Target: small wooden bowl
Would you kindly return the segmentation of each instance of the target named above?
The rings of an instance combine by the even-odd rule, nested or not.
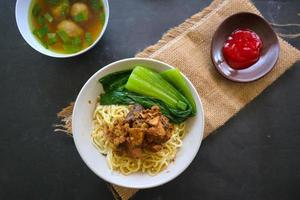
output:
[[[233,81],[240,82],[248,82],[256,80],[262,77],[268,73],[275,65],[278,59],[280,48],[278,39],[275,33],[271,27],[266,20],[259,16],[252,13],[242,12],[233,15],[224,20],[217,29],[212,39],[211,52],[211,57],[214,64],[217,70],[225,77]],[[229,35],[238,28],[248,28],[252,30],[258,34],[261,39],[263,43],[263,47],[261,53],[260,59],[256,63],[249,67],[245,69],[240,70],[236,70],[230,67],[226,62],[223,56],[222,50],[225,42]]]

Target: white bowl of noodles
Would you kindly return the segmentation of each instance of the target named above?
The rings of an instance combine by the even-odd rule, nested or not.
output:
[[[131,188],[138,188],[138,189],[155,187],[161,185],[170,181],[183,172],[190,164],[198,152],[203,137],[204,125],[204,116],[203,107],[199,96],[195,88],[189,80],[184,76],[185,80],[188,84],[196,104],[197,112],[195,116],[188,118],[185,122],[185,134],[181,146],[177,149],[175,158],[160,172],[155,175],[149,175],[149,173],[137,172],[126,175],[123,174],[110,168],[108,163],[107,156],[100,153],[98,149],[95,146],[91,137],[93,130],[93,116],[99,100],[99,94],[103,93],[103,89],[98,80],[106,75],[116,72],[131,69],[137,65],[147,66],[149,68],[159,72],[165,70],[174,68],[173,67],[165,63],[156,60],[140,58],[131,58],[118,61],[110,64],[96,72],[85,84],[81,90],[76,100],[74,107],[72,119],[72,126],[75,145],[82,159],[94,173],[106,181],[121,186]]]

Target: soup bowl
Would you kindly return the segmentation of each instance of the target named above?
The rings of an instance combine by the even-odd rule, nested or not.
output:
[[[81,157],[88,167],[97,175],[106,181],[120,186],[132,188],[148,188],[158,186],[172,180],[184,171],[190,164],[198,152],[203,137],[204,125],[204,112],[200,98],[195,88],[185,75],[184,77],[191,91],[197,107],[197,112],[195,116],[186,120],[186,135],[181,146],[178,150],[174,161],[170,163],[168,167],[156,175],[155,176],[151,176],[145,173],[134,173],[126,176],[116,171],[112,171],[109,167],[105,156],[100,153],[93,144],[91,137],[93,114],[98,101],[99,94],[103,93],[103,89],[98,81],[98,80],[106,75],[116,72],[131,69],[137,65],[145,66],[156,71],[161,71],[174,68],[171,66],[162,62],[150,59],[132,58],[118,61],[108,65],[97,72],[87,81],[81,90],[76,100],[73,111],[72,122],[73,137],[77,149]]]
[[[30,17],[30,12],[29,12],[32,0],[17,0],[16,3],[15,12],[16,22],[19,30],[24,39],[32,48],[41,53],[50,57],[63,58],[71,57],[79,55],[87,51],[93,47],[94,47],[96,43],[100,40],[104,33],[106,29],[108,23],[109,17],[109,7],[108,0],[102,0],[103,5],[104,7],[105,17],[105,21],[102,29],[95,41],[88,47],[79,51],[75,53],[67,54],[55,52],[48,49],[43,46],[34,35],[30,27],[30,21],[29,23]]]

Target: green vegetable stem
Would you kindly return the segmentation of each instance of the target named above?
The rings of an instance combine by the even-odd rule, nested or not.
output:
[[[135,92],[142,95],[149,96],[154,98],[159,99],[164,102],[169,106],[175,109],[176,108],[183,110],[187,109],[187,101],[184,96],[169,83],[164,79],[158,73],[144,67],[139,66],[135,67],[126,84],[124,87],[130,91]]]
[[[181,73],[178,69],[168,69],[170,70],[166,70],[160,73],[165,80],[166,80],[170,83],[184,95],[188,100],[192,107],[193,111],[193,113],[196,113],[196,105],[191,92],[187,83]]]
[[[122,105],[140,104],[145,108],[149,108],[155,105],[159,106],[163,114],[170,119],[171,122],[176,123],[180,123],[196,113],[196,106],[194,111],[190,101],[191,96],[187,98],[182,94],[174,86],[163,77],[165,76],[144,67],[138,66],[131,70],[122,71],[110,74],[100,79],[99,81],[102,85],[105,93],[100,95],[100,104],[105,105],[114,105],[112,104]],[[185,87],[185,93],[187,94]]]

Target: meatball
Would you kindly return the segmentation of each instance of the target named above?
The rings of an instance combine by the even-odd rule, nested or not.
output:
[[[58,30],[62,30],[70,37],[74,37],[81,36],[83,33],[84,32],[82,28],[72,21],[70,20],[64,20],[58,24],[57,27]]]
[[[53,15],[54,19],[59,21],[60,20],[64,19],[69,13],[69,6],[64,4],[62,4],[51,8],[50,11],[51,9],[51,14]]]
[[[80,19],[80,21],[84,21],[88,20],[89,16],[89,10],[88,6],[84,3],[83,3],[77,2],[79,3],[74,3],[71,8],[71,12],[70,12],[73,19],[76,20],[76,18],[78,15],[82,15],[82,19]]]

